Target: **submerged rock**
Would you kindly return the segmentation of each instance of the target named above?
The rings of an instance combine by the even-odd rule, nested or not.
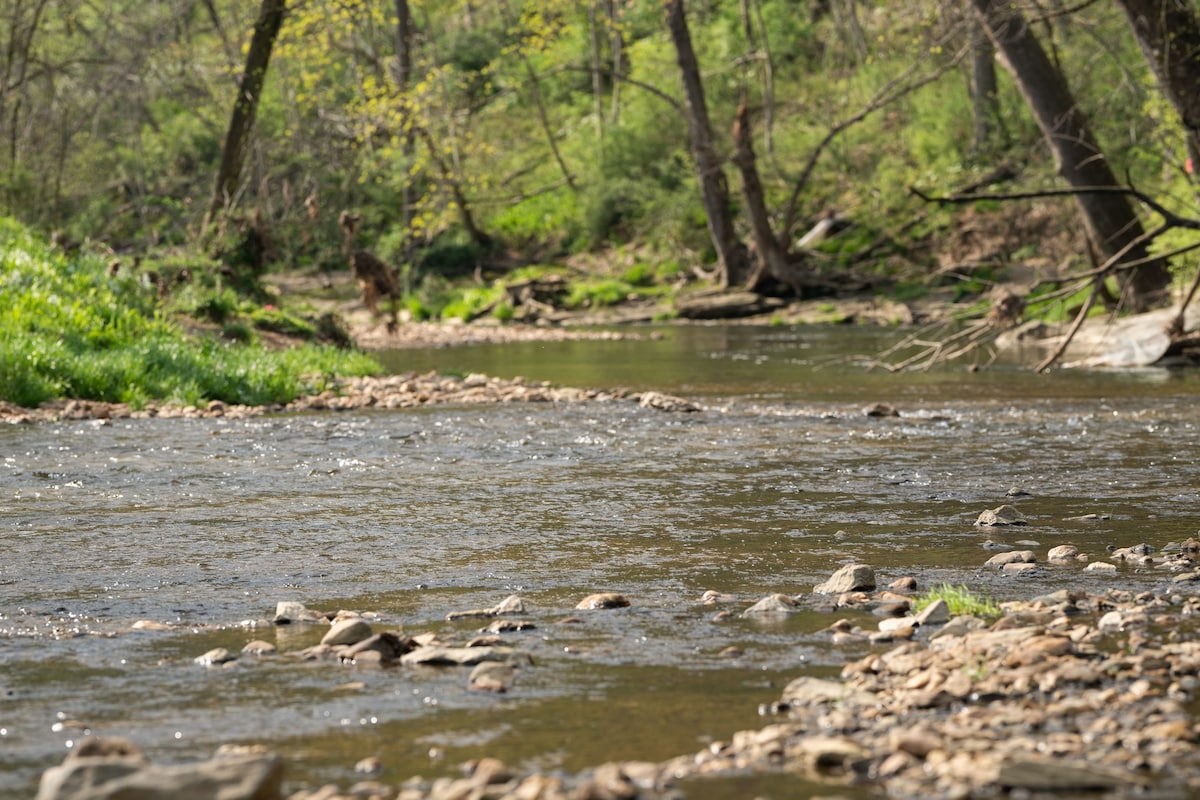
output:
[[[631,602],[623,595],[615,592],[590,594],[582,600],[574,607],[578,610],[611,609],[629,607]]]
[[[485,609],[477,609],[449,612],[446,616],[447,621],[453,621],[472,618],[486,618],[509,614],[518,614],[525,613],[525,607],[521,596],[513,594],[506,598],[495,606]]]
[[[978,526],[985,526],[1026,525],[1027,522],[1017,509],[1010,505],[1005,504],[996,508],[982,511],[974,524]]]
[[[782,594],[773,594],[761,599],[753,605],[742,612],[743,616],[750,616],[764,614],[774,614],[787,613],[795,610],[797,603],[792,597]]]

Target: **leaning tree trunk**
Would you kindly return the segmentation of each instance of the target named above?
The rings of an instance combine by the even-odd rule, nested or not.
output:
[[[758,263],[747,283],[748,288],[756,289],[767,276],[791,287],[799,298],[803,296],[804,276],[802,269],[790,263],[787,252],[771,226],[770,215],[765,202],[765,195],[756,166],[756,158],[753,150],[751,126],[747,104],[743,94],[733,129],[734,149],[733,160],[742,175],[743,193],[752,227]]]
[[[1037,122],[1054,156],[1059,173],[1071,187],[1082,190],[1119,187],[1119,183],[1093,135],[1085,116],[1076,103],[1062,73],[1051,61],[1029,27],[1023,15],[1006,0],[972,0],[978,14]],[[1129,246],[1143,234],[1143,228],[1128,197],[1124,194],[1081,191],[1076,197],[1089,237],[1103,259],[1108,260],[1128,247],[1119,262],[1128,263],[1148,258],[1145,245]],[[1160,302],[1170,284],[1171,276],[1165,264],[1157,258],[1135,268],[1117,272],[1124,304],[1134,310],[1143,310]]]
[[[1186,0],[1118,0],[1124,9],[1134,33],[1164,92],[1178,112],[1187,134],[1187,151],[1194,170],[1200,170],[1200,25],[1191,3]]]
[[[223,146],[221,160],[212,195],[202,229],[205,233],[229,209],[238,187],[247,148],[273,47],[281,27],[286,11],[286,0],[263,0],[246,57],[246,61]]]
[[[709,230],[717,255],[723,288],[742,284],[749,278],[749,263],[744,246],[736,234],[727,181],[717,154],[697,60],[693,49],[682,0],[664,0],[668,25],[675,48],[685,93],[692,153],[699,182]]]

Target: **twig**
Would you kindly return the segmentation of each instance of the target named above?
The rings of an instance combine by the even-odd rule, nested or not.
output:
[[[1092,289],[1076,317],[1071,327],[1060,344],[1056,347],[1054,351],[1035,367],[1035,372],[1040,374],[1050,367],[1065,351],[1087,317],[1099,293],[1101,283],[1097,280],[1093,282]]]

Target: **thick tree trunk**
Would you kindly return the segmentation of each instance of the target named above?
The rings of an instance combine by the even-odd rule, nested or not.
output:
[[[1118,187],[1118,182],[1091,131],[1085,116],[1076,103],[1062,73],[1050,60],[1023,17],[1007,0],[973,0],[974,7],[1035,118],[1054,157],[1059,173],[1070,186],[1079,189]],[[1122,194],[1081,192],[1076,197],[1088,235],[1101,257],[1106,260],[1120,252],[1143,234],[1143,228],[1127,196]],[[1145,310],[1163,299],[1171,279],[1165,264],[1158,260],[1151,260],[1145,265],[1118,273],[1123,303],[1133,311]],[[1147,258],[1145,245],[1132,247],[1120,258],[1123,263]]]
[[[698,64],[692,45],[682,0],[664,0],[668,25],[675,48],[685,93],[692,154],[699,182],[709,230],[717,255],[723,287],[742,285],[749,277],[749,261],[744,246],[736,234],[727,181],[717,154]]]
[[[1158,79],[1163,91],[1177,109],[1187,134],[1187,149],[1194,168],[1200,171],[1200,25],[1192,4],[1186,0],[1119,0],[1143,51]]]
[[[287,0],[263,0],[246,57],[246,62],[224,142],[221,161],[203,226],[205,233],[222,216],[231,204],[237,190],[248,144],[272,51],[286,12]]]
[[[789,262],[788,254],[771,227],[770,216],[765,203],[765,194],[757,171],[755,155],[753,151],[751,127],[747,105],[744,97],[738,109],[733,131],[734,147],[733,161],[740,170],[743,186],[743,192],[753,232],[758,263],[747,283],[748,288],[755,289],[767,275],[791,287],[799,298],[803,296],[804,276],[803,270]]]

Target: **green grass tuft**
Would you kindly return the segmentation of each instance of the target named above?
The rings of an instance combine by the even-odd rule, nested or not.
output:
[[[940,599],[946,602],[952,615],[958,616],[963,615],[974,616],[985,620],[999,618],[1004,612],[991,598],[977,595],[964,585],[954,585],[944,582],[916,599],[914,603],[914,610],[919,611]]]

